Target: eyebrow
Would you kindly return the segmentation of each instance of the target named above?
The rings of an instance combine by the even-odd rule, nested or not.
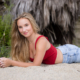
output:
[[[24,23],[27,24],[29,23]]]

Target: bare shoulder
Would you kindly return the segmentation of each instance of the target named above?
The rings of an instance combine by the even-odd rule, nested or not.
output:
[[[38,39],[37,44],[42,43],[44,44],[48,42],[47,38],[46,37],[42,37]]]
[[[49,42],[46,37],[43,37],[39,38],[39,39],[36,44],[36,48],[47,48],[47,45]]]

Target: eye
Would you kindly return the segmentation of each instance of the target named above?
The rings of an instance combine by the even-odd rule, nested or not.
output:
[[[25,26],[28,26],[28,24],[25,24]]]
[[[18,28],[23,28],[20,26],[18,26]]]

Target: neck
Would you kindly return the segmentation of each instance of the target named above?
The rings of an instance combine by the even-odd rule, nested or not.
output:
[[[37,33],[33,33],[30,37],[27,37],[27,38],[29,42],[29,44],[34,43],[35,43],[36,38],[38,34]]]

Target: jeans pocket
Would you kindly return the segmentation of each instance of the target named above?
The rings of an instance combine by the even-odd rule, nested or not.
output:
[[[76,60],[76,50],[72,50],[68,52],[68,63],[74,63]]]

